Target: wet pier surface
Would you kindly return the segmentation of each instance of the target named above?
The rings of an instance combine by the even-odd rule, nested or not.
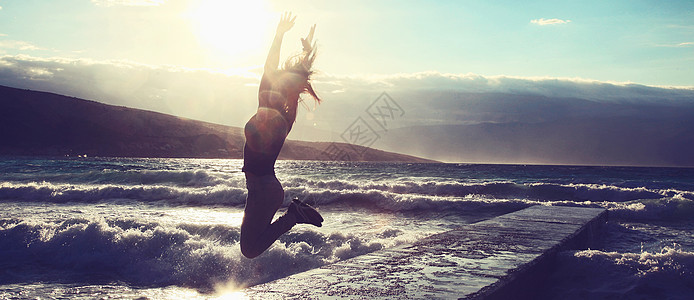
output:
[[[241,292],[250,299],[454,299],[486,299],[523,298],[549,269],[557,252],[566,249],[586,249],[600,232],[600,226],[607,221],[607,213],[604,209],[542,206],[533,206],[525,209],[428,237],[414,244],[387,249],[364,255],[245,289]]]

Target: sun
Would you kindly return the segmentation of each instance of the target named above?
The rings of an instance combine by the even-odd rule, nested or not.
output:
[[[223,57],[230,61],[241,62],[256,56],[258,52],[262,52],[267,39],[272,39],[266,35],[272,32],[273,13],[268,9],[266,1],[210,0],[197,0],[190,8],[189,15],[193,29],[200,43],[214,55]]]

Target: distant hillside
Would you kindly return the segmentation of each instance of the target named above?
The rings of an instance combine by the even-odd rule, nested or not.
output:
[[[0,155],[48,155],[53,156],[76,155],[123,157],[178,157],[201,158],[242,158],[244,141],[243,129],[193,120],[149,111],[109,105],[91,101],[49,93],[18,89],[0,86]],[[422,158],[338,143],[321,143],[288,140],[281,152],[280,159],[313,160],[394,161],[419,162],[433,162]]]
[[[378,142],[381,149],[446,161],[482,163],[601,165],[694,167],[694,102],[690,99],[662,99],[655,101],[595,101],[583,99],[495,93],[459,93],[452,95],[445,95],[438,99],[432,94],[432,100],[424,103],[438,109],[439,114],[444,115],[448,111],[459,114],[461,120],[472,121],[467,124],[455,124],[405,127],[389,129]],[[409,110],[425,111],[422,107],[414,107]],[[407,148],[402,147],[404,141],[408,141]]]

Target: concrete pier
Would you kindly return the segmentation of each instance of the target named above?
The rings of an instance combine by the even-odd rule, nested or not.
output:
[[[533,287],[545,276],[557,252],[563,249],[586,249],[599,233],[599,227],[607,221],[607,213],[604,209],[542,206],[533,206],[522,210],[431,236],[414,244],[378,251],[245,289],[242,293],[252,299],[454,299],[517,299],[531,296]]]

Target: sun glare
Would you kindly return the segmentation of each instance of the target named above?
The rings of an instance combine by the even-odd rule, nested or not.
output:
[[[199,41],[215,55],[222,56],[227,60],[239,63],[263,51],[264,40],[271,39],[267,35],[273,24],[273,13],[267,8],[267,4],[263,1],[214,0],[198,0],[192,6],[190,12],[191,21]]]

